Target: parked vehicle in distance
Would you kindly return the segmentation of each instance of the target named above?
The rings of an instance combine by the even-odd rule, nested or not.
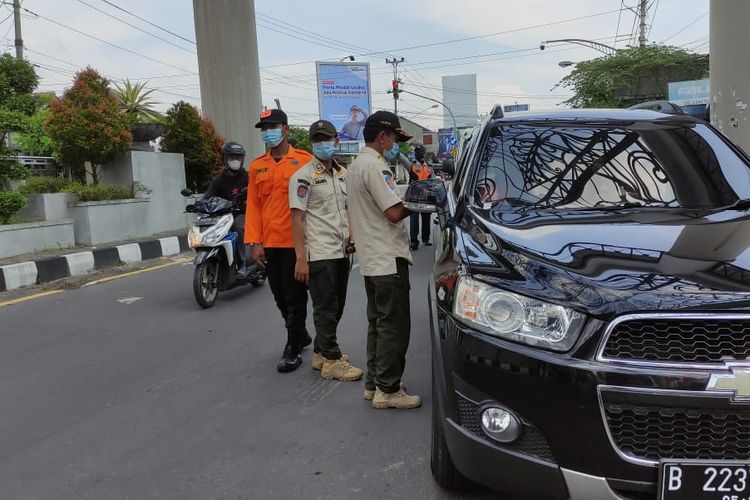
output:
[[[433,393],[432,472],[440,486],[458,489],[473,482],[530,498],[708,500],[750,498],[750,159],[709,124],[686,115],[673,115],[644,110],[575,110],[507,117],[497,109],[476,129],[458,161],[451,184],[434,178],[412,184],[405,195],[405,205],[413,210],[438,212],[434,270],[428,293],[431,327]]]

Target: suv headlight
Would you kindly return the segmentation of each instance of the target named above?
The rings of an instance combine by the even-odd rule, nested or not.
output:
[[[461,277],[458,283],[454,307],[454,314],[457,318],[481,331],[500,338],[556,351],[567,351],[572,347],[578,336],[585,319],[584,315],[564,307],[530,298],[496,288],[468,277]]]

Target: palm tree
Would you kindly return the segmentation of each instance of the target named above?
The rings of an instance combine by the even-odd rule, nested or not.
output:
[[[141,82],[131,83],[127,78],[121,86],[115,83],[115,93],[118,99],[121,110],[131,119],[131,123],[141,122],[164,123],[165,119],[162,114],[153,109],[153,106],[158,103],[152,100],[148,97],[154,92],[154,89],[146,89],[147,82]]]

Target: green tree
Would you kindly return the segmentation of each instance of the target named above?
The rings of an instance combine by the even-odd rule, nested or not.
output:
[[[51,113],[45,124],[45,129],[53,141],[55,155],[62,164],[72,168],[86,168],[86,163],[90,165],[89,173],[94,185],[98,184],[101,165],[113,160],[127,151],[132,140],[128,118],[120,112],[117,100],[109,88],[109,81],[91,68],[87,68],[77,74],[72,87],[66,91],[61,99],[50,103]]]
[[[704,78],[708,75],[709,63],[708,56],[691,53],[677,47],[654,44],[643,47],[635,47],[619,50],[613,55],[582,62],[577,64],[576,68],[557,85],[572,90],[575,95],[564,103],[576,108],[586,107],[601,108],[605,107],[618,108],[625,107],[648,100],[666,99],[667,84],[672,81],[692,80]]]
[[[292,126],[289,133],[288,140],[291,145],[296,148],[305,150],[310,153],[312,153],[312,147],[310,141],[309,135],[309,131],[305,129],[300,127],[296,127]]]
[[[167,128],[161,140],[161,150],[167,152],[184,154],[187,186],[197,192],[204,191],[208,186],[216,170],[221,165],[220,152],[223,142],[208,119],[201,116],[195,107],[183,100],[173,105],[166,113],[166,122]]]
[[[45,130],[44,126],[47,120],[52,114],[51,110],[47,108],[42,108],[29,118],[27,125],[24,131],[18,135],[17,139],[21,146],[24,153],[34,156],[49,156],[53,155],[54,145],[52,140]]]

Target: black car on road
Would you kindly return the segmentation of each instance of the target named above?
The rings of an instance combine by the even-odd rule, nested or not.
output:
[[[404,202],[412,210],[437,212],[435,263],[428,293],[431,321],[433,390],[432,471],[439,485],[456,489],[475,482],[528,498],[710,500],[750,499],[750,159],[709,124],[693,117],[640,110],[574,110],[503,118],[498,110],[485,119],[463,146],[451,184],[433,178],[411,185]]]

